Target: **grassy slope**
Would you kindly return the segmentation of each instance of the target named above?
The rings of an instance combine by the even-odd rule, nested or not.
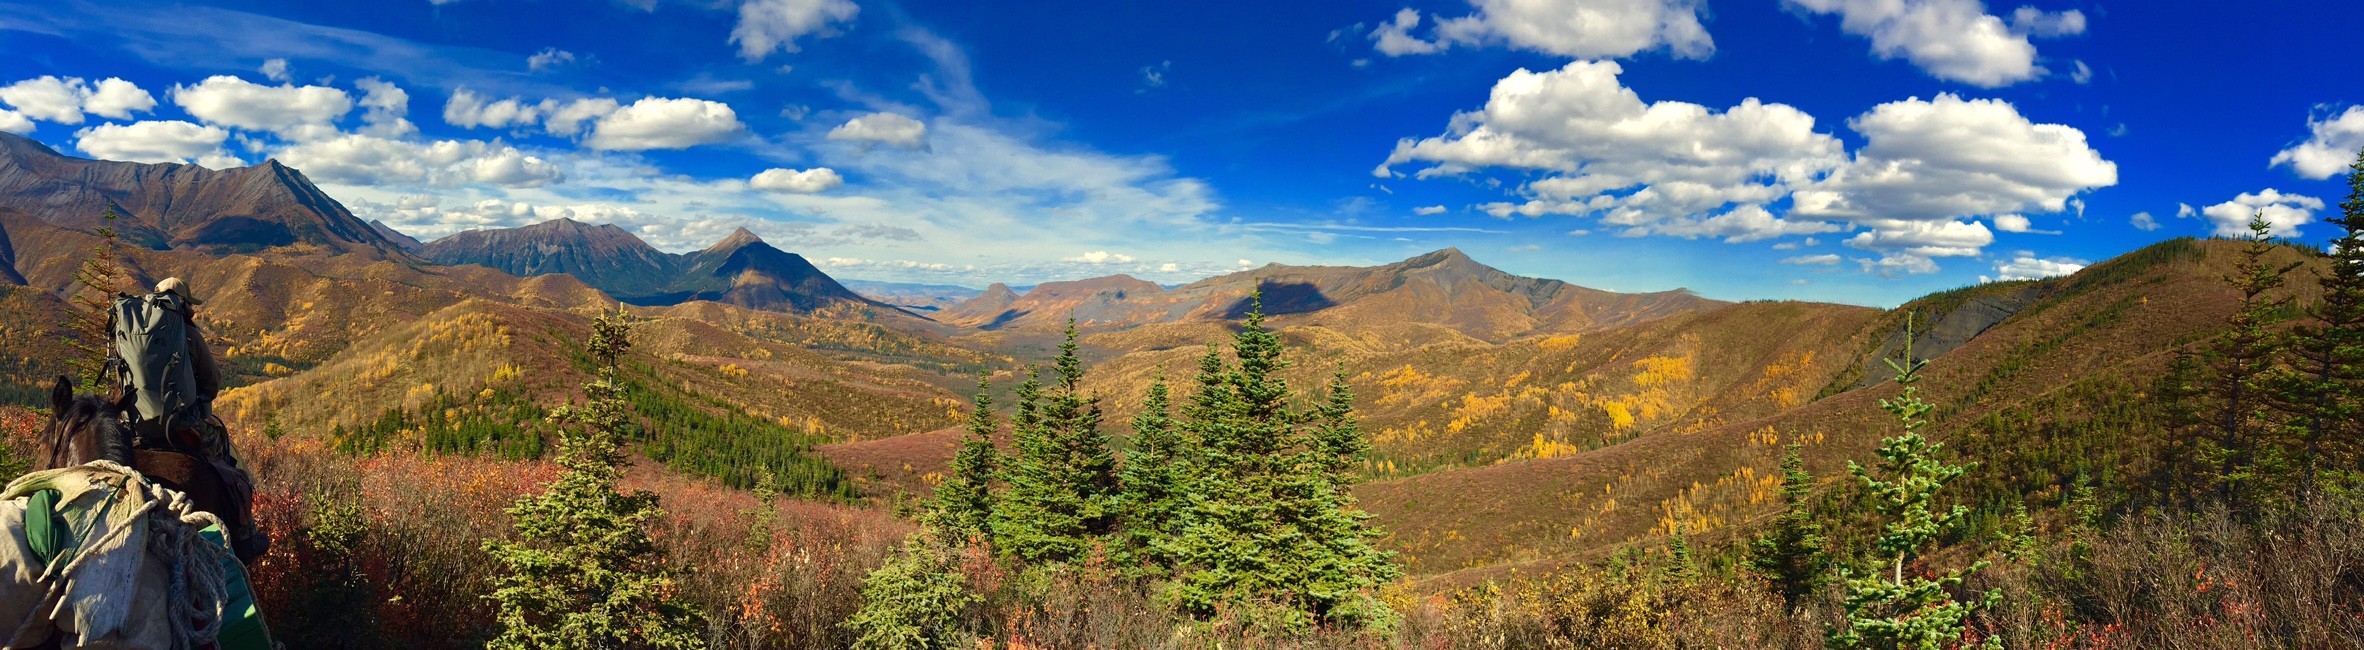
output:
[[[1810,467],[1827,482],[1842,474],[1845,460],[1866,458],[1879,437],[1893,433],[1876,400],[1894,394],[1893,384],[1883,384],[1837,394],[1766,418],[1737,419],[1694,432],[1660,432],[1573,456],[1440,473],[1369,484],[1357,492],[1416,572],[1433,576],[1461,571],[1483,574],[1522,564],[1594,556],[1625,543],[1663,535],[1678,517],[1695,536],[1713,537],[1764,515],[1779,481],[1775,471],[1783,444],[1803,442]],[[1941,406],[1932,435],[1948,440],[1996,414],[2020,414],[2040,408],[2045,419],[2077,420],[2109,406],[2061,399],[2071,386],[2147,384],[2177,347],[2204,338],[2232,309],[2236,298],[2221,282],[2238,252],[2239,243],[2178,241],[2162,244],[2068,277],[2043,282],[2045,297],[1993,329],[1932,362],[1925,374],[1924,396]],[[1901,326],[1903,310],[1944,308],[1962,296],[1942,294],[1874,320],[1843,342],[1841,349],[1874,351]],[[2313,291],[2311,282],[2294,279],[2293,293],[2304,301]],[[2020,477],[2025,482],[2067,481],[2068,476]],[[2077,395],[2106,399],[2114,393],[2080,389]],[[2287,248],[2278,254],[2288,261],[2300,255]],[[2016,290],[2001,284],[1986,291]]]

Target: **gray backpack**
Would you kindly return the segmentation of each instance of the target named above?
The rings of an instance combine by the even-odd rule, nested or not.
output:
[[[168,431],[178,421],[193,422],[205,414],[193,412],[198,400],[194,365],[188,345],[189,307],[184,299],[173,293],[161,292],[138,296],[119,295],[113,307],[112,340],[121,370],[122,386],[130,391],[134,399],[136,424],[161,425]]]

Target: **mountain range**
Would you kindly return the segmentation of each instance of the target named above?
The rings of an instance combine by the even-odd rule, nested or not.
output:
[[[65,156],[29,138],[0,132],[0,214],[91,232],[105,222],[104,215],[118,216],[111,224],[127,244],[153,249],[178,248],[220,252],[252,252],[275,247],[291,247],[335,253],[400,254],[400,248],[312,184],[302,173],[272,160],[249,167],[218,171],[187,164],[148,164],[92,160]]]
[[[442,265],[476,264],[524,277],[567,273],[631,305],[654,306],[704,300],[756,308],[810,313],[837,304],[893,308],[850,291],[797,254],[781,251],[742,227],[705,250],[683,254],[667,254],[613,224],[592,225],[561,218],[517,228],[463,231],[416,247],[419,256]]]
[[[116,212],[124,290],[170,276],[187,277],[208,301],[200,314],[234,384],[220,410],[251,427],[262,421],[341,444],[344,432],[430,413],[502,413],[500,404],[569,402],[586,373],[570,357],[594,310],[629,303],[648,323],[636,333],[635,380],[694,411],[794,432],[881,502],[925,492],[949,455],[980,373],[1003,399],[1072,317],[1082,331],[1088,391],[1100,397],[1108,423],[1126,422],[1157,377],[1184,378],[1207,343],[1229,337],[1258,294],[1292,361],[1282,376],[1299,387],[1346,375],[1373,451],[1357,493],[1414,574],[1439,580],[1577,559],[1666,533],[1674,520],[1704,538],[1764,515],[1783,447],[1796,442],[1816,473],[1829,474],[1866,455],[1882,431],[1883,358],[1902,349],[1907,314],[1916,316],[1915,352],[1931,361],[1923,391],[1939,408],[1938,436],[2007,450],[2023,420],[2065,428],[2142,400],[2146,379],[2222,320],[2238,299],[2221,283],[2238,253],[2227,242],[2172,240],[2055,279],[1995,283],[1931,295],[1893,310],[1793,301],[1720,302],[1679,290],[1628,295],[1502,272],[1451,248],[1371,267],[1268,265],[1170,288],[1126,275],[982,290],[842,282],[743,229],[701,251],[667,254],[620,227],[564,221],[465,232],[423,243],[355,216],[292,169],[273,162],[232,170],[78,160],[19,137],[0,134],[0,399],[37,399],[33,386],[65,369],[67,355],[55,340],[103,213]],[[2303,304],[2315,289],[2303,270],[2287,290]],[[2292,248],[2280,262],[2320,264]],[[2059,480],[2022,472],[2009,480]]]

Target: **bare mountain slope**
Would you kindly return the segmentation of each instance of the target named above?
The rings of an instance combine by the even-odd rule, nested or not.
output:
[[[273,161],[238,169],[213,170],[194,165],[100,161],[66,156],[28,138],[0,132],[0,204],[47,222],[84,231],[94,230],[108,211],[121,217],[114,226],[133,246],[187,248],[227,252],[248,252],[287,247],[336,253],[364,252],[401,256],[400,247],[360,220],[297,171]]]

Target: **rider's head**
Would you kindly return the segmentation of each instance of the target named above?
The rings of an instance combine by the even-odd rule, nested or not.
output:
[[[202,301],[190,294],[183,281],[177,277],[171,277],[160,282],[155,288],[156,293],[174,293],[191,305],[201,305]]]

